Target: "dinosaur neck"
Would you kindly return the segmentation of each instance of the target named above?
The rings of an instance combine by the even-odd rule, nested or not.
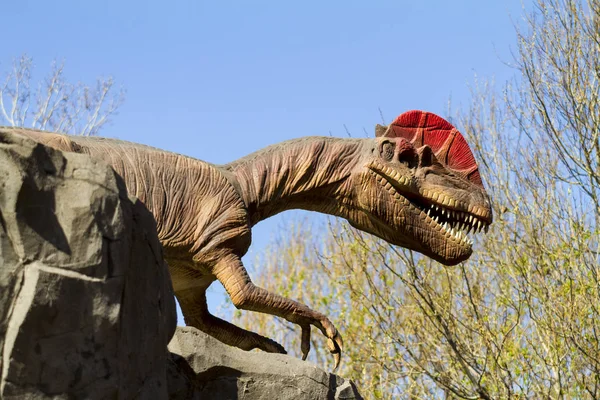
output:
[[[226,168],[235,174],[241,190],[241,195],[248,208],[251,225],[285,210],[294,209],[305,209],[345,217],[346,211],[343,205],[350,201],[351,191],[348,179],[359,160],[364,141],[360,139],[345,139],[318,137],[307,137],[277,144],[256,152],[227,165]]]

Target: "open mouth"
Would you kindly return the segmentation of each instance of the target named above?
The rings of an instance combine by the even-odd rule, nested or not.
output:
[[[420,211],[419,217],[433,229],[437,231],[449,241],[453,242],[469,250],[474,242],[467,235],[472,232],[477,233],[483,230],[487,231],[490,223],[482,216],[483,212],[480,208],[463,204],[442,194],[429,191],[419,191],[419,195],[415,193],[413,184],[405,177],[400,176],[397,172],[379,165],[375,168],[369,169],[375,176],[378,182],[395,198],[399,200],[404,200],[413,208]]]

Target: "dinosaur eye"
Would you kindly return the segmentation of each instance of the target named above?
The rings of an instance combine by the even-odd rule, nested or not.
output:
[[[391,161],[394,155],[394,147],[391,142],[386,142],[384,143],[383,143],[381,152],[383,159],[387,161]]]

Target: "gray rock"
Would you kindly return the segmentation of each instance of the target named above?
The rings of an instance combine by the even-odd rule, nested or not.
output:
[[[228,346],[209,336],[191,327],[178,327],[172,340],[169,345],[169,350],[173,353],[170,362],[168,375],[169,394],[171,399],[263,399],[267,400],[280,399],[358,399],[362,398],[352,383],[332,374],[327,373],[311,363],[285,355],[260,352],[248,352]]]
[[[137,200],[128,198],[123,182],[108,166],[83,155],[58,152],[17,135],[0,131],[0,398],[81,398],[94,399],[117,398],[167,398],[166,370],[169,357],[165,347],[174,333],[176,313],[171,285],[151,213]]]

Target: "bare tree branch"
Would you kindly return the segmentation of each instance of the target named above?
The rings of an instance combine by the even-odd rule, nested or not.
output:
[[[71,84],[64,77],[64,64],[54,62],[51,67],[50,74],[38,83],[36,91],[32,89],[31,84],[33,65],[32,59],[27,56],[22,56],[19,60],[15,60],[10,71],[6,73],[4,83],[0,88],[0,123],[12,126],[28,126],[36,129],[49,130],[72,134],[87,135],[96,135],[105,124],[109,123],[124,100],[124,90],[116,87],[115,83],[112,77],[98,79],[93,87],[82,83]]]

